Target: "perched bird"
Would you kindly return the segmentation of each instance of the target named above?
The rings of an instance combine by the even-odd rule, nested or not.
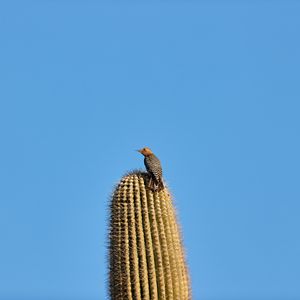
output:
[[[150,177],[149,183],[148,186],[149,188],[155,191],[158,191],[164,188],[163,178],[162,173],[162,169],[160,161],[153,153],[149,148],[145,147],[136,151],[140,152],[143,156],[144,154],[144,163],[148,173],[149,173]]]

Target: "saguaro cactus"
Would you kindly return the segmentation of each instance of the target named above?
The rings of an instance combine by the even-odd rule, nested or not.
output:
[[[148,174],[136,171],[123,177],[113,193],[110,209],[110,225],[109,262],[110,268],[109,272],[110,296],[112,300],[186,300],[191,299],[189,279],[180,232],[170,194],[166,188],[158,192],[154,192],[147,188]]]

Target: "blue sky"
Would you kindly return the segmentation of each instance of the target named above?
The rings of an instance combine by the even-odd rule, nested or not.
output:
[[[133,150],[148,145],[161,159],[166,179],[174,195],[184,235],[195,300],[300,300],[299,179],[300,159],[299,122],[300,98],[300,1],[152,1],[30,1],[0,1],[0,132],[1,136],[0,159],[0,266],[0,298],[11,300],[44,299],[101,300],[106,298],[106,244],[108,199],[114,185],[126,171],[143,167],[142,157]]]

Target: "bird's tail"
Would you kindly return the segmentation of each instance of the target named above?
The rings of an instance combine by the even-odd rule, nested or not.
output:
[[[165,187],[163,180],[161,179],[159,183],[157,185],[157,190],[160,191],[164,189]]]
[[[158,192],[164,189],[165,187],[164,183],[162,179],[159,181],[157,181],[150,177],[150,179],[148,185],[148,186],[152,191],[157,192]]]

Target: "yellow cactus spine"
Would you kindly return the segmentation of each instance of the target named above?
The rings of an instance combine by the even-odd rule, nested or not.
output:
[[[135,171],[123,177],[113,193],[110,209],[109,275],[110,293],[111,300],[187,300],[191,299],[191,295],[189,279],[179,227],[177,223],[175,212],[170,194],[167,188],[155,193],[147,187],[148,180],[148,173]]]

